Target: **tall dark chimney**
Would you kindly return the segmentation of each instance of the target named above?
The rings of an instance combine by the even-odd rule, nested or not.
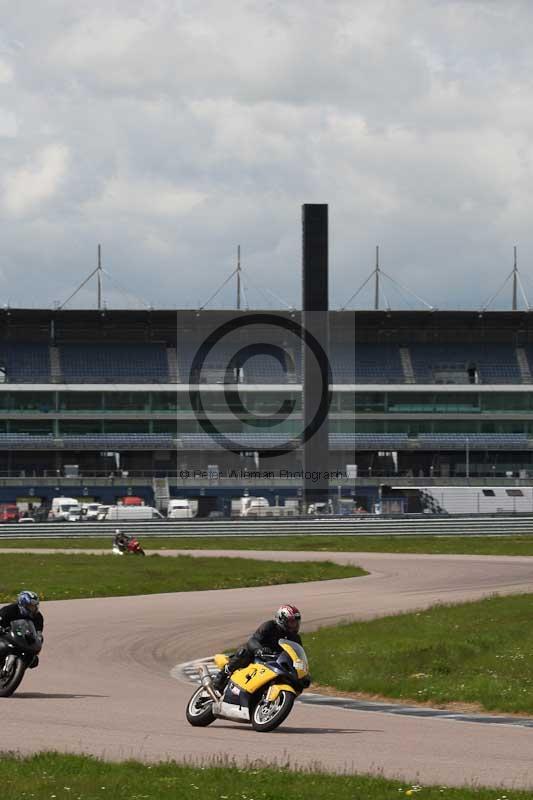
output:
[[[328,357],[329,349],[328,246],[328,204],[304,204],[302,208],[302,250],[303,254],[302,299],[302,322],[304,333],[302,345],[302,410],[304,431],[309,431],[302,442],[304,479],[303,484],[303,499],[305,510],[310,503],[327,502],[329,495],[329,480],[326,474],[329,470],[329,365]],[[323,404],[327,397],[327,409]]]

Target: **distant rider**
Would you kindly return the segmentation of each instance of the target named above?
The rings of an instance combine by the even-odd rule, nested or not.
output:
[[[279,654],[282,650],[279,644],[279,639],[286,639],[301,645],[301,639],[298,633],[301,621],[301,612],[293,605],[282,605],[276,611],[273,618],[262,623],[252,636],[248,640],[246,644],[242,647],[230,658],[229,663],[213,678],[213,686],[218,692],[222,691],[230,676],[235,670],[245,667],[257,658],[266,658]]]
[[[44,626],[44,620],[39,608],[40,601],[38,596],[35,592],[28,590],[24,590],[19,593],[16,602],[5,606],[0,609],[0,633],[4,630],[9,629],[11,623],[21,619],[27,619],[32,621],[37,631],[42,634]],[[38,656],[35,656],[29,667],[34,668],[38,666],[39,660]]]
[[[115,529],[115,535],[113,541],[113,545],[115,546],[122,552],[126,551],[130,541],[130,537],[124,533],[122,533],[120,529]]]

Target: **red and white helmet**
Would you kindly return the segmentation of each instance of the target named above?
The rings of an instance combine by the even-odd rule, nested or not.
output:
[[[289,605],[282,605],[276,610],[274,617],[275,622],[286,632],[292,634],[298,633],[301,621],[301,613],[295,606]]]

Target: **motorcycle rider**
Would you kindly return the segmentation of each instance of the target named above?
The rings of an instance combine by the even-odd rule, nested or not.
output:
[[[126,551],[130,540],[130,537],[124,533],[122,533],[120,529],[115,529],[115,535],[113,541],[113,545],[115,546],[122,552]]]
[[[279,639],[286,639],[301,645],[301,639],[298,633],[301,621],[301,612],[294,606],[286,604],[279,607],[272,618],[261,624],[243,647],[239,648],[235,654],[231,657],[228,663],[213,679],[213,686],[217,691],[222,692],[231,674],[236,670],[248,666],[255,658],[263,659],[279,654],[282,650],[279,644]]]
[[[28,619],[32,621],[37,631],[42,634],[44,626],[44,620],[39,608],[40,601],[38,595],[34,592],[30,590],[22,590],[19,594],[15,603],[8,604],[0,609],[0,634],[10,626],[11,622],[22,619]],[[39,657],[35,656],[29,667],[33,669],[39,665]]]

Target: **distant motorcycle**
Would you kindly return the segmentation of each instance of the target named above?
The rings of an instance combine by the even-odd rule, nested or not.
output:
[[[0,697],[8,697],[14,693],[22,681],[25,671],[32,663],[42,648],[43,641],[42,634],[36,630],[34,624],[29,620],[21,619],[11,622],[10,627],[0,634]]]
[[[134,555],[145,556],[145,552],[136,538],[132,537],[125,543],[114,541],[112,549],[114,555]]]
[[[205,727],[218,718],[251,724],[256,731],[265,732],[275,730],[286,718],[292,709],[295,698],[310,685],[308,661],[303,647],[292,641],[279,639],[282,652],[278,654],[263,653],[263,657],[243,668],[233,672],[221,694],[214,689],[211,677],[205,665],[200,665],[201,685],[189,700],[186,711],[187,720],[192,726]],[[223,668],[228,662],[228,657],[219,653],[215,658],[216,667]]]

